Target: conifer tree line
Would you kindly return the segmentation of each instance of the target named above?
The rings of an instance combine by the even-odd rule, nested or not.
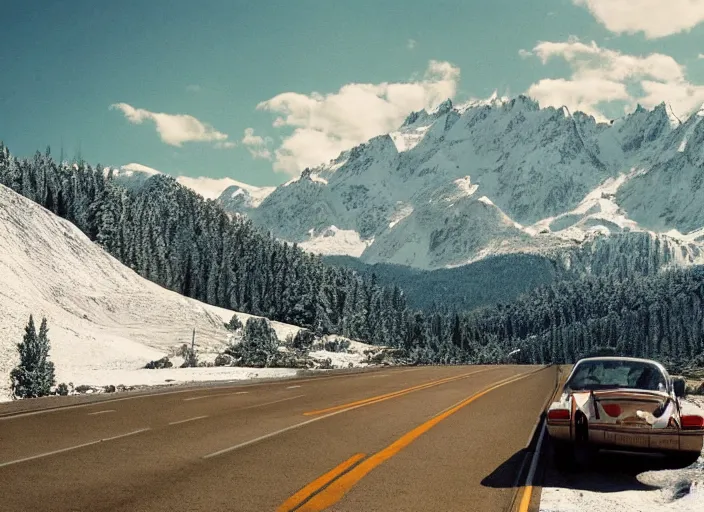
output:
[[[634,275],[621,280],[610,277],[589,277],[543,286],[511,303],[489,307],[469,313],[462,318],[463,346],[469,347],[470,355],[473,347],[503,342],[504,349],[522,349],[516,357],[517,361],[536,363],[569,363],[592,354],[604,351],[623,356],[654,358],[676,366],[683,363],[704,367],[704,267],[696,266],[684,269],[674,269],[651,275]]]
[[[0,142],[0,183],[10,188],[73,223],[114,257],[144,277],[180,294],[214,305],[308,328],[322,334],[335,333],[374,343],[385,343],[396,337],[407,313],[406,299],[398,288],[382,288],[372,279],[363,279],[353,271],[324,265],[319,257],[304,252],[295,245],[280,242],[256,228],[246,219],[229,215],[214,201],[204,199],[166,175],[153,176],[138,190],[129,190],[115,181],[112,171],[78,162],[70,164],[53,160],[49,150],[30,159],[15,158]]]
[[[303,252],[297,246],[276,241],[243,218],[229,215],[214,201],[205,200],[166,175],[151,176],[138,190],[129,190],[114,181],[111,172],[79,162],[72,165],[54,162],[48,151],[28,159],[16,159],[0,143],[0,182],[71,222],[120,261],[144,277],[174,291],[214,305],[305,327],[321,334],[334,333],[373,343],[400,348],[410,362],[425,364],[522,362],[527,363],[567,363],[606,347],[620,354],[657,358],[667,361],[704,361],[704,314],[704,273],[699,269],[661,271],[674,257],[673,250],[647,235],[637,234],[621,238],[623,248],[606,243],[572,257],[572,268],[592,266],[592,276],[577,272],[506,303],[466,312],[453,311],[451,303],[432,311],[410,311],[401,289],[379,286],[373,276],[363,278],[351,270],[325,265],[320,258]],[[509,357],[513,349],[521,351]]]

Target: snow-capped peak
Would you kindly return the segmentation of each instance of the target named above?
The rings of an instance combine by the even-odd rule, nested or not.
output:
[[[349,251],[369,262],[385,261],[431,268],[462,262],[497,251],[525,251],[580,242],[595,233],[621,233],[627,230],[665,232],[675,228],[686,234],[704,225],[704,187],[699,186],[699,161],[704,159],[698,152],[704,138],[704,125],[698,126],[703,113],[673,128],[675,117],[664,103],[651,110],[639,106],[630,114],[612,123],[600,123],[592,116],[566,108],[541,107],[526,95],[509,100],[496,94],[485,100],[474,100],[456,107],[448,100],[430,112],[423,110],[410,114],[398,130],[372,139],[341,154],[337,159],[304,173],[273,192],[257,211],[247,212],[253,221],[282,239],[330,250],[330,244],[339,244],[341,252]],[[673,189],[675,181],[692,178],[690,185]],[[665,172],[673,167],[679,173]]]

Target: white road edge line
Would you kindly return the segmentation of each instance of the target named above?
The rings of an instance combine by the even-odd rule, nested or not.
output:
[[[174,421],[167,424],[169,425],[176,425],[185,423],[198,420],[207,418],[209,416],[205,415],[202,415],[204,416],[199,416],[187,419],[176,421]]]
[[[98,440],[45,453],[11,461],[0,463],[0,468],[33,460],[74,450],[104,442],[115,440],[138,434],[152,429],[149,428],[144,428],[132,432]]]
[[[252,409],[269,405],[273,405],[274,404],[299,398],[305,396],[305,395],[301,394],[303,395],[297,395],[295,396],[268,402],[263,403],[259,404],[256,404],[242,408],[236,409],[238,411]]]
[[[194,397],[184,398],[183,401],[190,401],[203,399],[217,397],[237,395],[247,394],[247,391],[241,391],[239,392],[218,393],[214,394],[204,395]]]
[[[299,388],[302,386],[298,385],[292,385],[294,386],[289,386],[285,389],[292,389]]]
[[[88,415],[97,415],[109,413],[115,412],[115,410],[103,410],[101,411],[95,411],[97,412],[88,413]]]
[[[544,421],[543,423],[540,436],[538,440],[529,471],[526,480],[525,487],[533,486],[533,482],[535,474],[541,453],[542,445],[546,430],[546,424]]]

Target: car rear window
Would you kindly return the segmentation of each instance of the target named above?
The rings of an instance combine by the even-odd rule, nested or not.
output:
[[[666,391],[666,379],[661,370],[655,365],[643,362],[631,361],[586,361],[578,364],[573,375],[566,384],[566,389],[573,390],[598,390],[603,389],[626,388],[656,391]]]

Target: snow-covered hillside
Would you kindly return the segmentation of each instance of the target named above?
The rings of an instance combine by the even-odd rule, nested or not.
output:
[[[296,242],[312,252],[361,256],[363,261],[399,263],[427,269],[456,266],[492,255],[509,252],[549,253],[602,236],[637,231],[668,233],[675,242],[699,246],[699,229],[704,228],[704,190],[702,183],[704,127],[697,113],[682,123],[672,117],[664,103],[650,111],[639,106],[633,113],[610,123],[600,123],[580,112],[572,113],[566,108],[542,108],[524,95],[511,100],[493,97],[488,100],[455,107],[448,99],[432,112],[413,112],[398,130],[375,138],[340,155],[329,163],[306,171],[270,193],[258,204],[223,196],[220,200],[229,210],[246,215],[280,239]]]
[[[228,337],[223,323],[232,317],[233,312],[201,303],[174,293],[142,278],[94,244],[72,224],[54,215],[31,201],[0,185],[0,401],[9,397],[9,372],[17,363],[16,343],[21,340],[29,315],[33,314],[37,323],[46,315],[50,331],[51,348],[50,357],[56,366],[57,382],[72,382],[76,385],[101,383],[122,384],[155,384],[154,379],[162,383],[167,379],[185,380],[245,378],[256,372],[259,376],[293,374],[295,370],[272,370],[240,371],[234,368],[214,369],[190,369],[175,377],[180,370],[174,370],[168,375],[160,370],[140,370],[148,361],[160,358],[185,343],[190,343],[192,328],[196,329],[198,350],[206,359],[222,349]],[[297,327],[272,322],[280,340],[298,331]],[[130,376],[131,382],[109,381]],[[244,323],[249,315],[237,314]]]

